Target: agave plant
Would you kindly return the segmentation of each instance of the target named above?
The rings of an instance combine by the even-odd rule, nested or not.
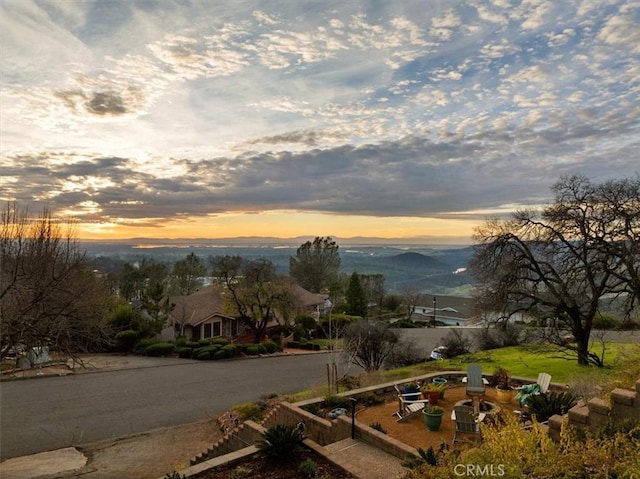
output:
[[[556,414],[563,415],[574,405],[576,399],[574,395],[566,391],[564,392],[550,392],[533,395],[529,398],[527,404],[530,414],[535,417],[538,422],[545,422],[552,416]]]
[[[276,424],[265,431],[262,435],[262,439],[258,443],[258,448],[267,454],[268,457],[279,460],[287,460],[292,459],[301,448],[304,437],[301,429],[287,424]]]

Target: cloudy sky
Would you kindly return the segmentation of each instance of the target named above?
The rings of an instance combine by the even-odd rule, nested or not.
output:
[[[550,200],[550,186],[564,174],[581,173],[596,181],[635,175],[640,169],[640,1],[594,0],[393,1],[213,0],[179,1],[125,0],[1,0],[0,9],[1,115],[0,200],[77,217],[80,238],[282,236],[469,237],[473,227],[488,216]]]

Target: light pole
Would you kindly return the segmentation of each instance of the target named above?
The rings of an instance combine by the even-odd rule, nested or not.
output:
[[[436,298],[434,295],[433,300],[433,326],[435,329],[436,325]]]

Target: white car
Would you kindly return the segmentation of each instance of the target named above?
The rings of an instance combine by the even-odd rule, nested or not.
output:
[[[432,350],[431,355],[430,353],[430,358],[436,360],[443,359],[446,357],[447,347],[445,346],[439,346]]]

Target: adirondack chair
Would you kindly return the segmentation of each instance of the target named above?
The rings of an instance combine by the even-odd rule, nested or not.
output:
[[[398,395],[398,409],[394,414],[398,416],[397,422],[403,422],[422,412],[426,404],[425,399],[415,399],[415,393],[403,394],[397,385],[393,385]]]
[[[453,445],[457,442],[466,442],[476,444],[480,438],[480,431],[479,426],[475,418],[473,408],[469,406],[455,406],[453,412],[455,424],[455,430],[453,440]],[[472,440],[468,439],[470,435],[474,439]],[[464,438],[465,435],[468,438]]]
[[[486,386],[483,380],[481,366],[477,364],[469,364],[467,367],[467,377],[466,392],[467,396],[478,396],[481,400],[484,396]]]

